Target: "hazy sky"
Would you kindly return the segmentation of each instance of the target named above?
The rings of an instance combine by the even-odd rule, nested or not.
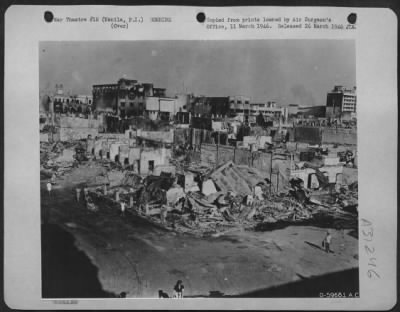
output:
[[[356,85],[355,68],[355,47],[353,41],[347,40],[242,40],[240,41],[142,41],[122,42],[118,41],[90,42],[42,42],[39,47],[40,83],[40,90],[54,90],[56,84],[63,83],[65,91],[69,91],[73,94],[91,94],[93,84],[116,83],[118,79],[124,76],[143,82],[153,82],[155,87],[165,87],[170,95],[183,91],[192,92],[199,95],[220,96],[239,95],[249,96],[253,101],[277,100],[281,104],[326,105],[326,94],[336,84],[352,87]]]

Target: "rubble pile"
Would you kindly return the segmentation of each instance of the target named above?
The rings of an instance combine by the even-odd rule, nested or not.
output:
[[[70,171],[73,168],[78,166],[76,158],[76,152],[75,150],[81,146],[81,142],[58,142],[54,143],[40,142],[40,163],[41,167],[40,171],[43,178],[55,176],[59,177]]]
[[[305,188],[303,180],[298,178],[290,180],[288,192],[278,194],[271,191],[270,176],[246,165],[236,165],[231,160],[215,168],[203,165],[196,161],[188,162],[171,159],[171,163],[177,168],[175,173],[162,172],[158,175],[141,175],[119,162],[102,157],[95,159],[80,140],[75,142],[40,143],[41,174],[43,178],[52,178],[66,174],[74,167],[82,165],[82,160],[88,160],[87,165],[102,168],[97,175],[87,180],[84,186],[87,209],[92,212],[100,212],[106,209],[117,210],[126,205],[128,213],[138,216],[169,230],[198,235],[220,235],[234,229],[260,230],[274,224],[292,224],[308,222],[318,224],[338,222],[339,226],[356,226],[356,218],[358,202],[358,186],[356,182],[348,186],[343,185],[335,191],[326,187],[329,183],[328,178],[311,165],[305,166],[314,169],[320,187],[317,192]],[[319,199],[328,196],[333,202],[326,205]]]
[[[340,206],[345,210],[351,212],[357,212],[358,204],[358,184],[359,183],[355,182],[347,186],[345,185],[341,186],[339,194],[337,196],[337,201]]]

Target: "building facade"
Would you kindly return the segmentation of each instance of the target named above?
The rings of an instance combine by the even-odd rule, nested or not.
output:
[[[144,116],[146,111],[146,99],[149,97],[165,97],[166,89],[162,88],[156,88],[150,83],[140,83],[136,80],[133,79],[121,78],[114,84],[93,85],[93,105],[95,110],[99,112],[111,112],[118,115],[120,118],[135,116]]]
[[[352,89],[347,89],[342,86],[335,86],[332,91],[327,94],[326,113],[326,118],[339,118],[351,116],[355,116],[356,112],[357,103],[356,86]]]
[[[62,84],[56,84],[55,92],[48,96],[43,98],[47,100],[47,111],[57,113],[90,113],[92,110],[92,104],[93,102],[92,95],[71,95],[65,93]],[[43,109],[43,104],[40,108]]]
[[[198,96],[192,98],[190,102],[190,106],[189,110],[192,115],[196,117],[219,118],[223,118],[229,115],[230,110],[229,101],[229,97],[214,97]]]
[[[251,107],[250,106],[250,99],[251,98],[239,95],[237,96],[231,96],[229,97],[230,115],[233,116],[249,116],[250,114]]]

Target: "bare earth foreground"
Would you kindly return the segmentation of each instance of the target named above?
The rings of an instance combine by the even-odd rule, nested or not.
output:
[[[44,298],[61,298],[114,297],[125,291],[128,297],[158,298],[159,289],[171,296],[175,282],[181,278],[185,287],[185,297],[247,296],[252,297],[319,297],[320,293],[339,292],[346,296],[358,296],[358,241],[353,231],[331,229],[333,253],[329,254],[322,250],[321,244],[327,229],[313,226],[292,226],[265,232],[255,232],[236,229],[220,236],[203,238],[167,231],[129,213],[123,218],[118,211],[104,210],[95,213],[87,211],[84,205],[75,201],[74,185],[95,173],[78,169],[58,182],[51,196],[46,193],[44,183],[42,187],[42,210],[46,221],[42,226],[42,294]]]

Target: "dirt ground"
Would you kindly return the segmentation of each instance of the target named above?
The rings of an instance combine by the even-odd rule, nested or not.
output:
[[[43,297],[92,297],[115,296],[125,291],[128,297],[157,298],[160,290],[171,296],[173,292],[173,287],[177,280],[182,280],[185,288],[184,295],[188,297],[198,297],[237,296],[301,281],[311,281],[315,278],[346,270],[358,268],[358,241],[350,230],[339,231],[331,228],[333,253],[326,253],[320,245],[328,229],[311,226],[292,226],[267,232],[254,232],[238,229],[217,237],[202,238],[166,231],[130,214],[122,217],[117,210],[101,210],[95,213],[87,211],[84,205],[75,201],[74,186],[101,170],[97,166],[78,168],[58,181],[50,196],[45,191],[45,181],[42,182],[42,212],[47,218],[46,224],[57,226],[58,230],[42,230],[43,280]],[[341,291],[341,284],[351,283],[358,287],[357,273],[350,282],[348,275],[334,282],[336,289],[331,289],[325,284],[325,289],[332,291]],[[81,284],[82,291],[75,286],[90,278],[83,278],[89,271],[94,283],[86,285]],[[313,297],[319,296],[317,284],[309,294],[298,294]],[[68,286],[56,286],[55,279],[59,285],[71,283],[72,294],[68,294]],[[297,295],[292,293],[283,293],[278,296],[290,297]],[[93,285],[99,289],[98,293],[89,292]],[[61,239],[63,235],[69,237],[67,244]],[[74,254],[79,254],[79,259],[87,259],[78,261]]]

